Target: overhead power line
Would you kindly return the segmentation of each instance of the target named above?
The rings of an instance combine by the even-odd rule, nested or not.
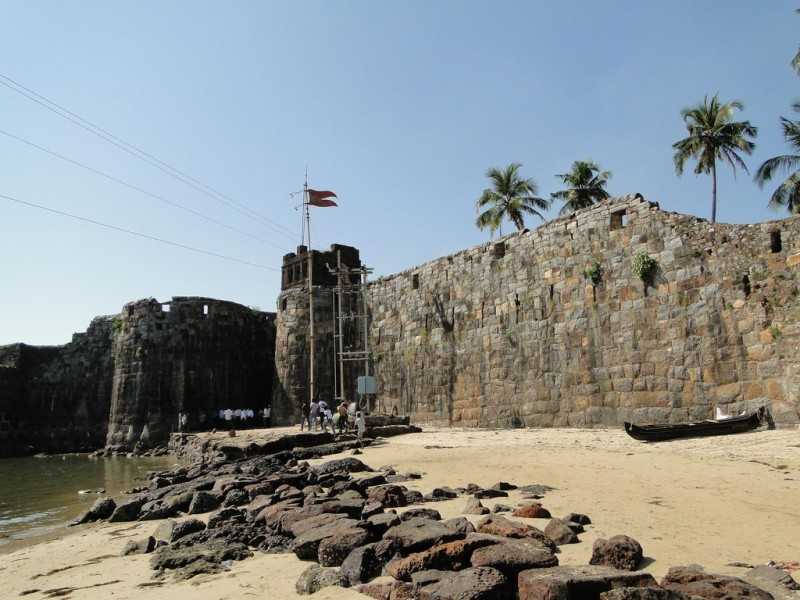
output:
[[[67,120],[167,174],[209,197],[218,201],[271,228],[276,232],[295,240],[297,234],[287,227],[238,202],[234,199],[136,146],[115,135],[101,127],[9,77],[0,73],[0,84],[23,96]]]
[[[191,251],[197,253],[257,268],[272,271],[280,271],[280,269],[252,262],[206,250],[143,233],[102,222],[90,218],[77,215],[0,193],[0,198],[22,205],[30,207],[95,225],[115,231],[150,240]]]
[[[71,158],[37,144],[7,131],[0,129],[0,134],[25,144],[47,154],[91,172],[142,194],[188,212],[205,220],[283,251],[291,251],[261,237],[227,224],[192,208],[171,200],[160,195],[148,191],[138,186]]]

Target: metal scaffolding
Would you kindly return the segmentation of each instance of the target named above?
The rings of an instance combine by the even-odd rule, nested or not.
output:
[[[337,284],[333,291],[334,388],[336,401],[346,401],[346,380],[345,363],[363,363],[363,375],[366,381],[370,376],[370,363],[373,357],[369,347],[369,322],[367,296],[367,277],[373,270],[364,266],[353,268],[344,265],[341,260],[341,252],[337,252],[337,264],[335,268],[328,265],[329,272],[336,277]],[[359,409],[369,414],[369,393],[365,393],[359,400]],[[356,370],[351,368],[351,377]]]

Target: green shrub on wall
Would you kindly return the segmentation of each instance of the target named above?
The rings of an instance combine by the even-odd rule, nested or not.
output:
[[[645,284],[650,284],[658,268],[658,262],[644,251],[637,252],[632,261],[632,270]]]
[[[587,279],[592,281],[593,285],[597,286],[601,283],[603,274],[603,270],[602,266],[599,262],[595,261],[591,266],[587,267],[584,271],[584,277]]]

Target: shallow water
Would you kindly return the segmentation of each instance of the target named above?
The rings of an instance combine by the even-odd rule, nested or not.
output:
[[[18,541],[52,534],[93,504],[101,494],[94,493],[78,494],[79,490],[105,490],[105,495],[114,496],[143,483],[147,471],[164,469],[175,462],[171,457],[149,458],[127,458],[123,457],[91,458],[86,455],[70,455],[0,459],[0,551]]]

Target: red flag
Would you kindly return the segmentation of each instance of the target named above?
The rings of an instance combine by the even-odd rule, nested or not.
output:
[[[319,207],[327,207],[338,206],[337,203],[329,199],[331,197],[337,197],[335,193],[331,191],[317,191],[319,190],[308,189],[308,204]]]

